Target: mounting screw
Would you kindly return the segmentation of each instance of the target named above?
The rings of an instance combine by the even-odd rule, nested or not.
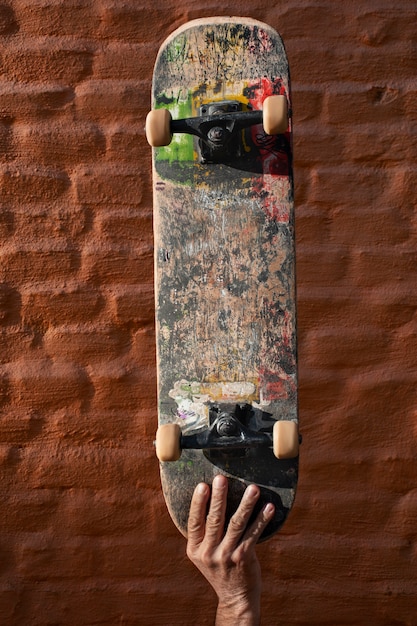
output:
[[[224,413],[219,416],[216,426],[217,432],[221,436],[234,436],[237,432],[237,424],[235,419],[231,416]]]

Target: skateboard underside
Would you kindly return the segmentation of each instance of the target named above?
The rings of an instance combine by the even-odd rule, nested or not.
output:
[[[155,269],[159,424],[178,422],[184,434],[208,428],[212,406],[231,412],[248,406],[245,419],[250,430],[270,433],[276,420],[297,420],[296,324],[295,309],[294,223],[290,121],[289,130],[282,135],[266,136],[260,124],[242,131],[238,149],[223,163],[199,163],[197,139],[189,135],[174,135],[171,145],[154,150],[154,201]],[[176,32],[162,47],[155,66],[152,108],[167,107],[174,118],[196,116],[206,103],[230,100],[242,103],[244,110],[261,109],[264,98],[273,94],[284,94],[290,101],[288,67],[282,41],[274,31],[255,21],[217,18],[211,24],[199,19]],[[162,487],[169,511],[179,529],[185,534],[189,505],[195,485],[202,480],[210,483],[217,472],[229,476],[229,514],[235,509],[247,484],[255,481],[261,488],[260,508],[267,500],[275,503],[276,515],[264,535],[264,539],[281,526],[293,503],[298,472],[298,459],[278,460],[270,449],[253,448],[235,451],[183,450],[180,460],[161,464]]]

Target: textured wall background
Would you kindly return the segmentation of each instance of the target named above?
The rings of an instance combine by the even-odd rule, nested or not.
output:
[[[214,595],[185,558],[185,543],[173,526],[164,505],[152,443],[156,426],[153,297],[151,154],[144,137],[144,119],[149,107],[152,69],[159,44],[175,28],[193,17],[238,13],[266,21],[282,33],[287,48],[293,79],[299,316],[300,414],[303,436],[301,474],[296,506],[280,535],[258,548],[264,575],[263,625],[416,626],[417,499],[416,472],[417,291],[416,235],[417,105],[416,61],[417,9],[415,0],[285,1],[243,0],[236,2],[160,0],[153,4],[136,0],[12,0],[0,3],[0,322],[1,326],[0,375],[0,622],[6,626],[178,625],[213,624]]]

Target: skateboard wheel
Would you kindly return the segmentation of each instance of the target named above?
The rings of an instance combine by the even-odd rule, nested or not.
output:
[[[146,120],[145,130],[148,143],[153,147],[159,147],[168,145],[171,143],[172,137],[171,128],[170,128],[172,117],[170,113],[167,109],[154,109],[148,113]]]
[[[283,134],[288,128],[288,109],[287,100],[284,95],[273,95],[266,98],[263,103],[263,126],[266,134],[270,135]]]
[[[179,459],[181,455],[180,441],[181,435],[181,430],[178,424],[171,423],[162,425],[157,429],[156,438],[156,454],[159,460],[164,462],[167,461],[175,461]]]
[[[288,459],[297,457],[299,452],[299,445],[298,428],[296,423],[291,421],[281,420],[283,421],[278,421],[274,424],[273,433],[273,447],[274,455],[279,459]]]

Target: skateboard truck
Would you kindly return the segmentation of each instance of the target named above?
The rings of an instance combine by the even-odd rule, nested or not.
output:
[[[226,162],[241,155],[242,142],[234,140],[243,128],[255,123],[262,123],[262,111],[251,111],[243,112],[242,103],[237,101],[225,101],[203,105],[199,111],[201,116],[190,119],[196,121],[196,134],[199,138],[198,145],[199,162],[204,164],[210,162]],[[175,121],[172,126],[175,128]]]
[[[197,449],[214,451],[227,454],[244,453],[249,448],[257,447],[272,448],[276,457],[280,459],[294,458],[298,456],[298,448],[301,441],[296,422],[285,420],[275,421],[272,433],[255,431],[246,426],[240,416],[251,409],[250,405],[237,406],[234,414],[230,412],[222,410],[215,404],[210,410],[210,424],[208,428],[201,429],[193,433],[183,434],[178,423],[170,423],[159,426],[156,436],[156,453],[159,461],[175,461],[180,458],[182,449]]]
[[[242,102],[234,100],[227,100],[208,103],[201,106],[199,110],[200,115],[195,117],[173,120],[168,109],[155,109],[149,112],[146,121],[146,134],[149,144],[154,147],[159,147],[169,145],[174,133],[186,133],[199,137],[198,148],[200,163],[217,162],[227,162],[240,155],[241,147],[241,142],[235,141],[243,129],[258,124],[263,124],[265,134],[274,135],[285,133],[288,127],[288,109],[286,96],[280,95],[273,95],[266,98],[263,103],[263,110],[252,110],[244,111]]]
[[[233,412],[223,409],[216,405],[211,407],[209,413],[209,420],[210,426],[205,432],[207,442],[204,448],[209,452],[208,457],[215,458],[226,455],[236,457],[245,456],[247,449],[251,447],[272,447],[273,443],[271,433],[261,432],[250,429],[248,423],[251,415],[253,415],[253,408],[248,404],[241,405],[237,404]]]

